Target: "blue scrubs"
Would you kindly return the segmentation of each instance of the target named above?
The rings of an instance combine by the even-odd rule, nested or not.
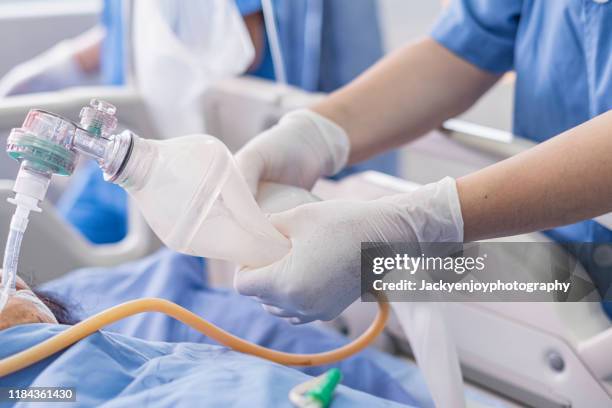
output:
[[[107,85],[115,85],[120,86],[125,84],[125,59],[124,55],[125,51],[124,26],[122,21],[123,17],[123,4],[122,0],[104,0],[101,19],[101,23],[105,29],[106,33],[102,46],[101,56],[100,60],[103,83]]]
[[[589,0],[502,0],[454,0],[432,30],[433,38],[453,53],[486,71],[501,73],[513,70],[517,73],[513,129],[515,134],[539,142],[546,140],[612,109],[612,2]],[[562,242],[612,242],[612,232],[594,221],[586,221],[546,232],[551,238]],[[595,264],[592,254],[595,245],[589,245],[580,250],[572,250],[587,268],[602,294],[609,292],[612,281],[612,268]]]
[[[288,83],[309,91],[332,91],[349,82],[375,62],[383,55],[381,34],[378,25],[376,4],[374,0],[361,0],[357,3],[352,0],[275,0],[274,4],[281,45],[287,69]],[[105,182],[95,163],[88,163],[84,172],[58,204],[60,214],[92,242],[100,244],[120,241],[125,235],[127,228],[126,194],[119,188]],[[101,58],[103,78],[107,85],[123,85],[125,81],[124,36],[121,0],[105,0],[102,21],[107,31]],[[394,175],[398,173],[398,152],[390,152],[345,170],[336,177],[341,177],[359,171],[373,169]],[[274,80],[274,71],[269,49],[267,43],[263,61],[253,75]],[[261,11],[261,0],[236,0],[240,12],[245,15]]]

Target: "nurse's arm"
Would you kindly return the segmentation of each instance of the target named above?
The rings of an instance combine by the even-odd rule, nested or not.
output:
[[[104,30],[100,26],[96,26],[73,39],[74,47],[74,57],[83,72],[90,73],[97,72],[100,68],[100,57],[102,44],[105,34]]]
[[[612,110],[593,119],[523,153],[457,180],[457,184],[464,222],[464,237],[466,241],[519,234],[569,224],[594,217],[612,211]]]
[[[484,71],[456,56],[432,39],[428,38],[399,50],[385,58],[348,85],[337,91],[311,109],[339,124],[348,134],[351,144],[350,163],[358,162],[390,148],[399,146],[420,136],[437,127],[444,121],[465,111],[498,80],[499,76]]]
[[[262,12],[256,12],[251,14],[250,14],[243,17],[245,24],[255,50],[255,56],[250,66],[248,67],[247,72],[252,72],[258,69],[263,59],[265,50],[265,26]]]

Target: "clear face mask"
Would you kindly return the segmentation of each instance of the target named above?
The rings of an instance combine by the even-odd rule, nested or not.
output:
[[[30,290],[20,290],[15,292],[14,297],[22,299],[28,301],[34,305],[40,313],[44,315],[50,319],[53,323],[58,323],[54,315],[47,305]]]
[[[37,310],[51,321],[55,323],[58,323],[54,315],[47,305],[30,290],[8,290],[0,284],[0,314],[1,314],[11,297],[19,298],[28,302],[34,305]]]
[[[8,286],[3,279],[0,283],[0,314],[2,313],[7,304],[10,297],[15,294],[15,290],[9,282]]]

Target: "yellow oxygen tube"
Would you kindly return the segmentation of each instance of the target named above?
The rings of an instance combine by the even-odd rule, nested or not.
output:
[[[0,361],[0,377],[4,377],[38,362],[72,345],[106,326],[128,317],[145,312],[157,312],[166,314],[215,340],[221,344],[240,352],[252,355],[281,364],[297,366],[312,366],[328,364],[339,361],[359,352],[371,343],[383,330],[389,315],[389,306],[383,298],[379,300],[379,312],[371,325],[363,334],[353,341],[337,349],[313,354],[296,354],[283,352],[271,349],[249,342],[221,329],[190,311],[176,304],[166,300],[155,298],[145,298],[127,302],[103,311],[32,347]]]

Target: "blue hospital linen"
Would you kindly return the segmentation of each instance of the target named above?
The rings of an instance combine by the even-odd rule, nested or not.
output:
[[[432,37],[442,45],[460,57],[486,71],[500,74],[514,69],[516,75],[513,133],[540,143],[612,109],[612,2],[605,3],[587,0],[455,0],[446,10],[432,31]],[[562,242],[612,242],[612,232],[594,221],[590,220],[551,230],[546,233],[553,239]],[[593,261],[594,245],[574,253],[587,269],[601,292],[605,292],[612,282],[612,270]],[[612,306],[604,304],[608,311],[612,313]]]
[[[207,285],[205,275],[205,264],[202,259],[175,253],[169,250],[161,250],[155,254],[139,261],[112,268],[89,268],[76,271],[43,286],[45,290],[55,293],[74,304],[81,310],[80,317],[86,317],[125,301],[143,297],[160,297],[174,302],[188,309],[230,332],[257,344],[288,352],[310,353],[328,350],[346,344],[346,338],[335,332],[311,325],[294,326],[265,312],[258,303],[229,290],[212,288]],[[402,375],[402,383],[410,383],[420,401],[427,400],[428,394],[422,395],[425,388],[417,368],[372,349],[368,349],[334,366],[339,367],[344,374],[343,384],[380,397],[408,404],[417,402],[394,376]],[[216,343],[185,325],[163,314],[149,313],[126,319],[108,327],[109,331],[153,341],[204,343]],[[332,366],[299,368],[310,375],[318,375]]]
[[[66,350],[5,378],[0,378],[0,387],[75,387],[77,403],[67,403],[67,406],[97,407],[103,404],[107,407],[224,407],[228,406],[249,407],[291,406],[288,401],[288,394],[291,388],[300,383],[309,380],[308,376],[296,370],[229,350],[219,346],[204,344],[153,342],[108,332],[97,332]],[[43,324],[31,324],[12,327],[0,332],[0,358],[6,357],[36,344],[64,330],[66,326]],[[340,385],[334,398],[333,407],[394,407],[399,405]],[[40,403],[20,403],[20,406],[39,407]],[[0,407],[10,405],[0,402]]]

